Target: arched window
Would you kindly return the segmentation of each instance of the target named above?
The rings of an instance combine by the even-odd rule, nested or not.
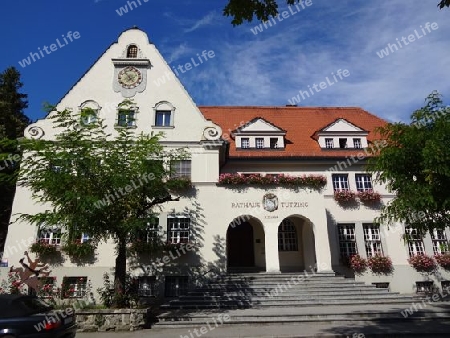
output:
[[[92,100],[87,100],[81,104],[79,108],[80,110],[81,119],[81,123],[84,125],[88,125],[93,123],[97,121],[99,113],[99,112],[101,108],[97,102]]]
[[[154,127],[173,127],[174,125],[174,119],[175,107],[170,103],[166,101],[162,101],[158,103],[153,108],[155,113],[154,118]]]
[[[137,58],[138,51],[138,47],[135,45],[130,45],[127,50],[127,58]]]
[[[298,240],[296,228],[294,224],[291,220],[286,218],[281,223],[278,228],[278,245],[279,251],[298,251]]]

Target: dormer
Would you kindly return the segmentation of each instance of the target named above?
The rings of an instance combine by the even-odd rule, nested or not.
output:
[[[235,139],[236,149],[244,149],[242,150],[251,149],[285,149],[285,139],[286,131],[274,125],[262,118],[258,117],[250,121],[241,127],[233,131],[232,135]]]
[[[353,149],[366,148],[368,147],[367,138],[368,132],[344,119],[342,118],[336,120],[322,129],[316,132],[316,137],[321,148],[324,149]]]

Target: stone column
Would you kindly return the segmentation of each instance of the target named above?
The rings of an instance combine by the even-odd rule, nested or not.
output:
[[[279,223],[272,223],[268,222],[264,224],[265,240],[265,250],[266,268],[266,272],[280,272],[279,256],[278,247],[278,227]]]
[[[312,225],[314,230],[315,244],[316,255],[317,263],[317,272],[333,272],[332,268],[331,259],[331,253],[329,240],[327,222],[324,214],[323,221],[319,222]]]

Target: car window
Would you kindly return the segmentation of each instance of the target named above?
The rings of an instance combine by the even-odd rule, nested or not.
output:
[[[19,303],[20,308],[23,309],[24,314],[32,314],[41,312],[45,312],[51,309],[51,306],[47,304],[38,298],[30,298],[26,297],[28,298],[21,298],[15,301],[14,303]]]

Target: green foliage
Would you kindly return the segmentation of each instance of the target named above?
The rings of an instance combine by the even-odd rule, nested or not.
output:
[[[39,257],[52,256],[56,255],[58,253],[58,249],[56,245],[50,244],[43,240],[39,240],[31,245],[30,248],[30,252],[37,254]]]
[[[277,0],[230,0],[223,10],[223,15],[232,17],[231,25],[236,26],[241,25],[244,21],[251,22],[256,15],[257,20],[263,22],[268,21],[271,17],[276,17],[279,13],[278,9],[279,5]],[[440,9],[450,6],[450,0],[441,0],[438,5]],[[285,0],[287,5],[293,5],[306,1],[304,0]]]
[[[423,231],[435,228],[443,228],[450,223],[450,196],[448,192],[450,188],[450,108],[444,106],[440,96],[437,92],[433,92],[427,97],[425,106],[415,111],[411,116],[411,123],[390,123],[379,129],[381,137],[386,139],[387,145],[379,151],[372,149],[374,156],[369,161],[369,170],[375,173],[379,182],[386,184],[389,190],[396,193],[396,197],[387,205],[382,207],[380,216],[376,222],[390,224],[394,222],[403,222]]]
[[[169,187],[166,181],[172,175],[169,162],[189,158],[183,149],[165,150],[160,142],[163,134],[137,134],[134,128],[123,127],[113,131],[111,127],[105,126],[101,118],[91,119],[86,127],[86,116],[91,115],[92,111],[76,113],[67,110],[61,111],[51,110],[48,117],[58,132],[55,140],[35,139],[22,141],[21,146],[27,154],[22,163],[20,174],[20,185],[29,188],[34,198],[42,203],[49,203],[54,208],[34,214],[21,214],[20,218],[36,225],[56,226],[65,228],[69,234],[88,233],[94,246],[101,240],[112,238],[117,243],[116,276],[121,284],[125,284],[126,260],[126,246],[131,234],[146,228],[146,221],[157,205],[174,200],[171,194],[173,186]],[[124,109],[132,104],[127,100],[120,106]],[[172,178],[171,183],[181,185],[186,181],[178,183]]]
[[[107,308],[115,307],[120,308],[128,308],[136,306],[138,302],[137,283],[136,285],[137,280],[128,274],[126,275],[125,284],[120,284],[116,279],[116,283],[112,283],[111,279],[108,273],[104,273],[103,278],[103,287],[97,289],[103,306]]]
[[[95,245],[89,241],[82,242],[78,239],[79,240],[71,240],[66,242],[61,248],[62,251],[74,259],[81,260],[87,259],[93,257],[96,249]]]

